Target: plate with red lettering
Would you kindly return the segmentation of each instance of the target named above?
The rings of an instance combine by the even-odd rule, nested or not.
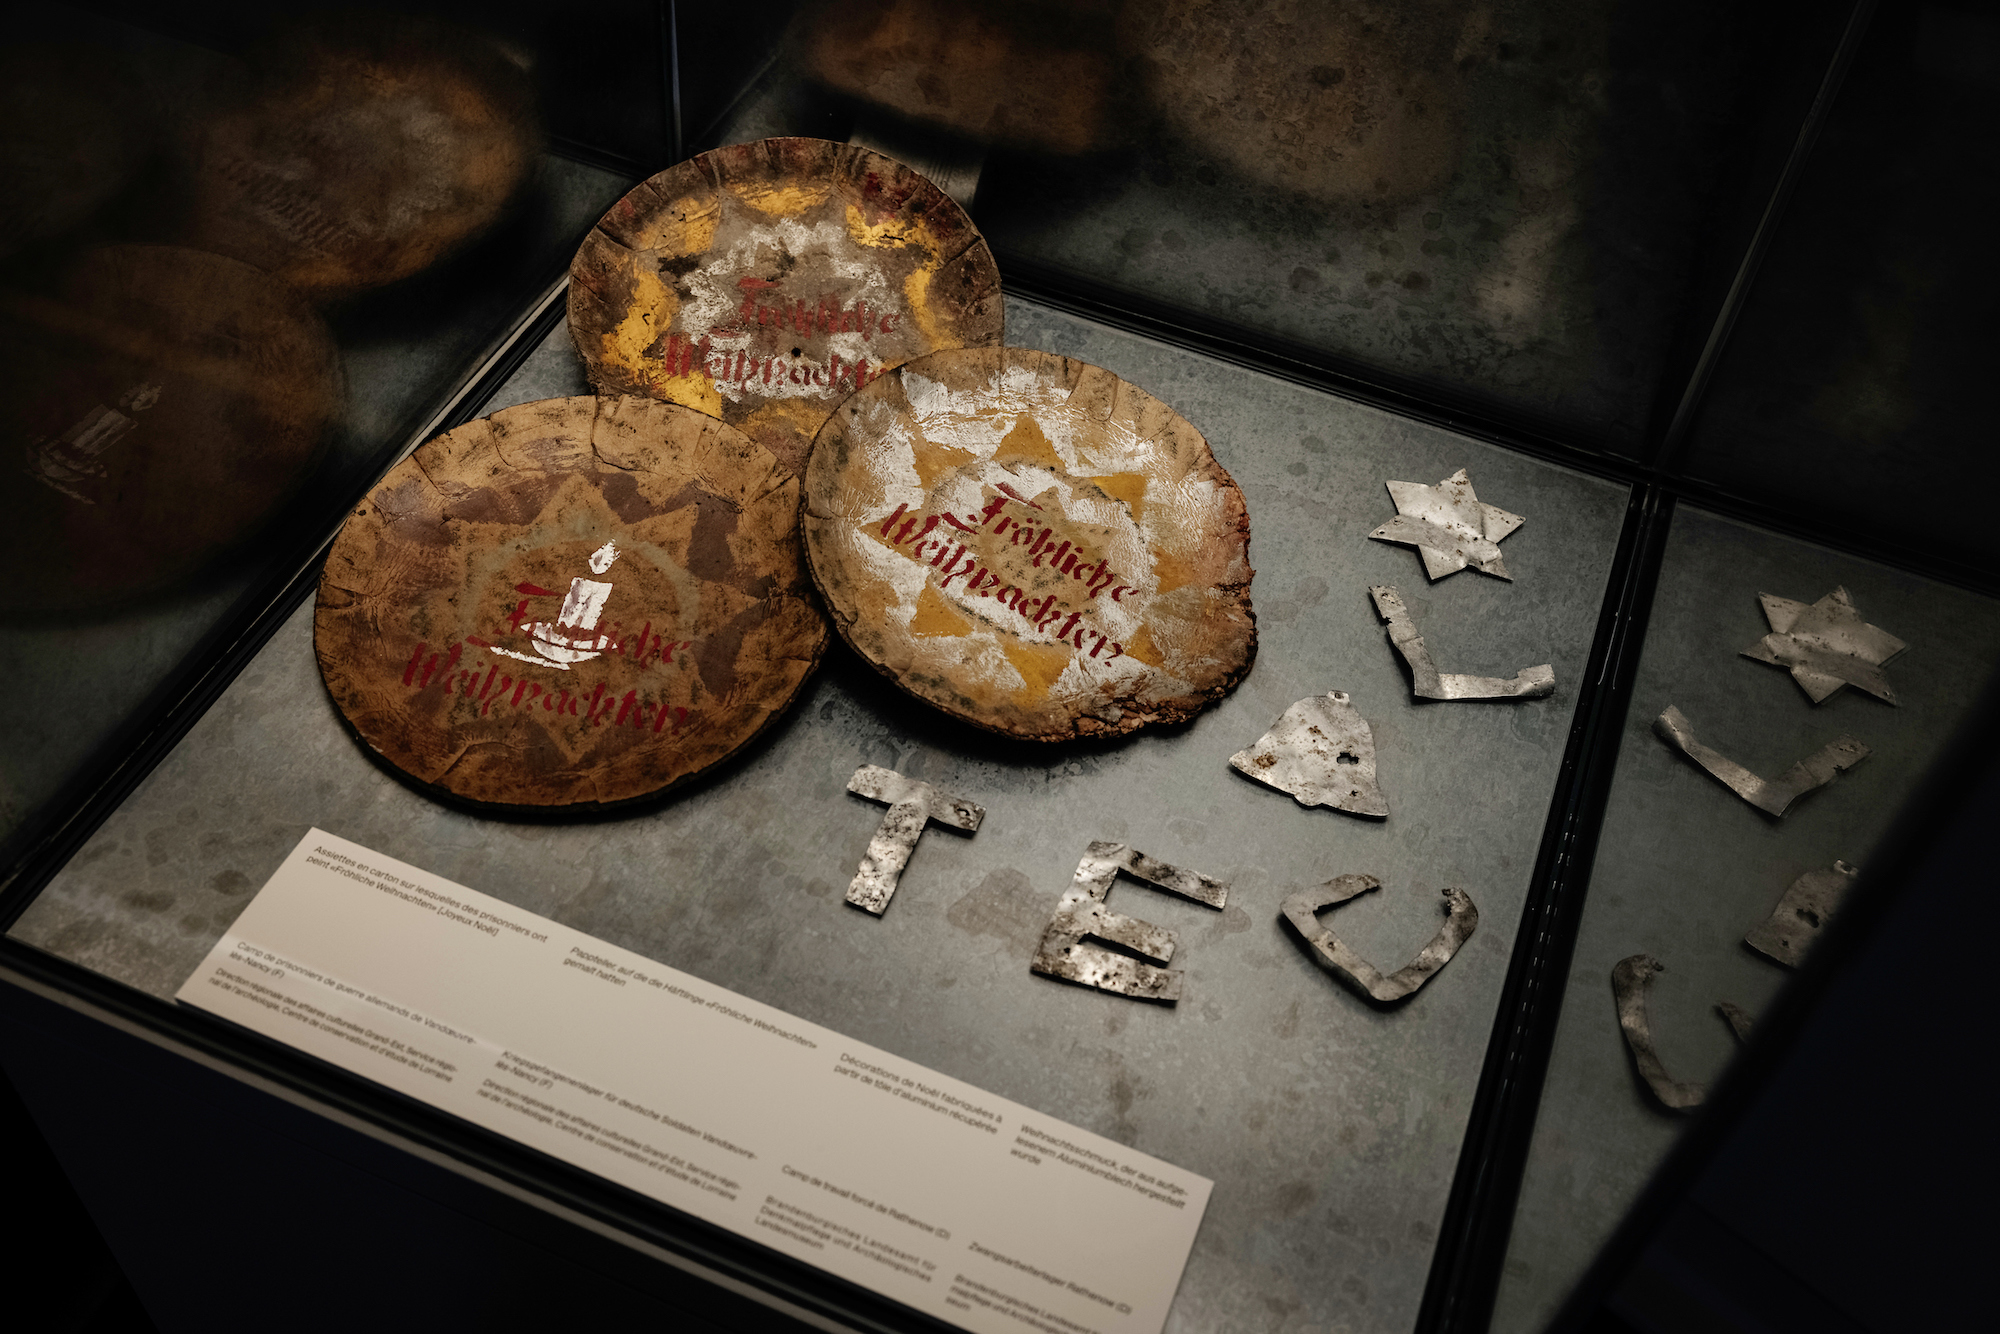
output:
[[[569,326],[592,383],[601,393],[645,395],[690,406],[736,426],[771,451],[789,471],[800,472],[814,434],[840,401],[887,369],[939,349],[998,345],[1004,328],[1000,282],[989,248],[962,208],[927,179],[894,160],[855,146],[808,138],[775,138],[715,149],[672,167],[637,186],[602,218],[573,259],[568,300]]]
[[[829,636],[803,566],[796,524],[799,481],[741,432],[686,408],[644,399],[582,396],[515,406],[437,437],[391,471],[353,511],[335,542],[320,583],[315,616],[316,653],[331,696],[350,727],[382,763],[425,791],[478,809],[587,814],[652,798],[731,756],[786,709],[817,664]]]
[[[1240,491],[1196,428],[1150,394],[1102,369],[1049,353],[1007,348],[938,352],[885,374],[851,397],[819,432],[806,470],[803,526],[811,571],[842,636],[865,658],[911,693],[968,722],[1017,737],[1056,741],[1183,721],[1226,694],[1247,673],[1255,653],[1247,509]]]

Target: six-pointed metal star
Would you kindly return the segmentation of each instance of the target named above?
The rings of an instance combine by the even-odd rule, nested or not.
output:
[[[1461,469],[1435,486],[1391,480],[1386,484],[1397,506],[1398,515],[1369,534],[1373,539],[1415,546],[1420,551],[1428,577],[1434,581],[1471,565],[1489,575],[1510,580],[1497,544],[1525,523],[1524,518],[1478,500],[1466,470]]]
[[[1893,705],[1899,702],[1881,667],[1907,647],[1903,641],[1862,620],[1845,588],[1838,587],[1812,605],[1760,593],[1759,597],[1773,632],[1743,651],[1742,656],[1786,668],[1816,705],[1850,684]]]

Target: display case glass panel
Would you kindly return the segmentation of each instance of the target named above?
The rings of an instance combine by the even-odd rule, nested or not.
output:
[[[1737,1048],[1715,1004],[1758,1018],[1788,975],[1742,942],[1798,876],[1840,862],[1862,866],[2000,661],[2000,589],[1944,491],[1982,494],[1979,312],[1993,273],[1972,225],[1991,186],[1994,24],[1945,6],[1652,9],[1611,0],[1356,6],[814,0],[741,15],[647,0],[592,12],[436,3],[299,20],[238,0],[162,16],[121,4],[40,10],[6,61],[0,172],[28,173],[0,221],[0,316],[18,497],[88,504],[161,395],[145,375],[102,388],[74,368],[262,317],[324,388],[292,421],[297,373],[231,377],[228,355],[175,362],[268,447],[290,430],[310,448],[220,529],[130,530],[132,580],[39,510],[8,524],[0,601],[0,679],[18,704],[0,739],[0,851],[11,967],[118,1000],[135,1025],[242,1042],[171,997],[308,827],[336,834],[1201,1173],[1217,1184],[1168,1328],[1481,1330],[1542,1329],[1686,1126],[1648,1091],[1619,1032],[1609,973],[1641,952],[1667,965],[1649,992],[1658,1056],[1678,1081],[1713,1085]],[[324,543],[387,467],[440,430],[517,403],[591,392],[562,315],[563,273],[589,227],[639,179],[694,151],[781,134],[856,143],[910,163],[969,208],[1005,283],[1006,342],[1098,364],[1158,397],[1202,433],[1247,500],[1258,654],[1247,678],[1189,723],[1056,746],[999,739],[918,702],[837,642],[787,714],[737,756],[649,807],[595,822],[494,819],[439,804],[375,764],[346,729],[315,664],[310,597]],[[326,248],[331,205],[215,167],[224,132],[361,24],[419,34],[437,69],[482,71],[521,94],[520,163],[488,214],[412,265],[349,287],[242,241],[249,223]],[[1116,909],[1179,933],[1186,998],[1155,1005],[1031,975],[1029,961],[1088,843],[1104,838],[1231,884],[1222,912],[1120,882]],[[1369,722],[1387,821],[1307,807],[1229,768],[1294,703],[1338,689]],[[1836,590],[1907,649],[1884,667],[1896,704],[1847,688],[1816,705],[1784,669],[1741,656],[1775,626],[1759,594],[1811,603]],[[1383,885],[1320,919],[1386,973],[1433,937],[1446,888],[1472,896],[1478,930],[1406,1004],[1370,1006],[1319,967],[1279,911],[1285,896],[1354,873]],[[1469,569],[1432,582],[1414,549],[1368,539],[1397,510],[1386,483],[1436,484],[1463,467],[1481,500],[1527,520],[1503,547],[1510,581]],[[879,919],[841,902],[883,812],[847,786],[874,764],[984,806],[978,832],[926,831]],[[1755,810],[1662,741],[1654,721],[1671,704],[1713,748],[1768,777],[1846,733],[1869,755],[1777,819]],[[1419,701],[1369,594],[1394,584],[1442,671],[1500,678],[1547,664],[1549,696]],[[103,312],[185,268],[151,324]],[[366,173],[394,156],[366,137],[325,164]],[[671,1232],[689,1221],[648,1204],[608,1230]],[[182,496],[167,473],[126,489],[159,509]]]
[[[411,791],[373,765],[340,724],[312,656],[310,608],[300,606],[214,707],[21,917],[13,938],[169,998],[309,826],[317,826],[1211,1177],[1218,1183],[1175,1307],[1176,1328],[1217,1328],[1248,1308],[1310,1328],[1351,1321],[1406,1327],[1414,1321],[1627,502],[1625,488],[1017,301],[1008,308],[1010,339],[1075,356],[1143,384],[1200,427],[1248,499],[1261,631],[1257,666],[1236,692],[1189,724],[1112,741],[1054,746],[994,738],[912,700],[844,650],[834,655],[791,712],[739,759],[647,814],[583,825],[526,824],[461,815]],[[1086,845],[1105,838],[1231,883],[1223,912],[1123,883],[1113,907],[1179,933],[1188,994],[1175,1006],[1153,1004],[1031,975],[1028,964]],[[1345,689],[1373,728],[1388,822],[1311,808],[1235,773],[1227,764],[1297,699]],[[1473,896],[1481,925],[1455,958],[1404,1006],[1384,1011],[1364,1003],[1316,965],[1278,914],[1284,895],[1346,873],[1376,874],[1384,887],[1334,915],[1344,940],[1392,971],[1436,933],[1447,885]],[[1468,467],[1482,494],[1529,519],[1506,543],[1512,584],[1468,570],[1430,587],[1414,550],[1367,539],[1394,511],[1384,481],[1445,476]],[[879,920],[841,902],[882,811],[846,788],[861,764],[884,766],[987,808],[977,834],[926,833]],[[1558,681],[1550,699],[1417,703],[1367,593],[1396,583],[1446,669],[1503,675],[1546,662]],[[487,407],[575,387],[580,370],[560,330]]]
[[[1661,1105],[1635,1070],[1616,1015],[1610,974],[1622,958],[1647,953],[1664,965],[1646,1001],[1652,1036],[1664,1068],[1675,1081],[1713,1086],[1742,1045],[1715,1007],[1728,1001],[1755,1019],[1790,978],[1792,971],[1744,943],[1799,877],[1841,861],[1866,873],[1873,849],[1956,733],[2000,662],[2000,605],[1989,598],[1684,506],[1674,516],[1628,717],[1507,1259],[1494,1331],[1543,1329],[1690,1119]],[[1816,706],[1786,670],[1739,655],[1771,632],[1759,594],[1812,602],[1837,587],[1846,588],[1863,620],[1888,630],[1910,646],[1885,665],[1895,705],[1848,687]],[[1679,707],[1701,741],[1767,778],[1844,734],[1868,746],[1868,757],[1773,820],[1662,741],[1654,721],[1669,706]]]
[[[378,134],[406,152],[347,158],[339,143],[314,160],[317,185],[290,205],[258,184],[216,201],[200,192],[225,181],[237,122],[256,124],[263,78],[283,89],[316,76],[285,30],[241,32],[227,51],[70,9],[37,14],[30,41],[14,49],[11,133],[26,136],[34,117],[61,114],[53,100],[79,59],[120,93],[100,129],[124,154],[120,175],[62,217],[22,205],[0,257],[0,313],[15,378],[5,425],[16,471],[0,558],[0,679],[25,706],[0,733],[0,852],[10,864],[31,853],[146,737],[250,626],[338,523],[349,499],[444,420],[477,371],[554,292],[579,238],[632,181],[625,172],[549,147],[522,68],[533,60],[490,30],[427,23],[401,34],[441,71],[492,74],[516,98],[495,155],[496,183],[428,249],[388,235],[359,244],[320,214],[382,187],[371,171],[419,173],[431,157],[385,130],[359,130],[335,117],[326,134]],[[257,268],[329,248],[373,270],[317,288],[296,272],[300,295]],[[276,366],[269,345],[283,337],[309,349]],[[208,395],[185,419],[159,420],[196,392]],[[390,114],[387,96],[341,114]],[[280,173],[302,169],[267,144],[264,151]],[[27,143],[10,160],[18,173],[38,162]],[[202,455],[240,452],[208,472]],[[300,113],[282,108],[264,113],[274,125]],[[94,139],[57,145],[80,154]],[[274,74],[304,60],[306,74]]]

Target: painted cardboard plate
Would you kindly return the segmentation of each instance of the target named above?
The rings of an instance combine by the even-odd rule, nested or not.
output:
[[[998,345],[1003,327],[1001,287],[992,254],[964,211],[932,183],[898,162],[858,147],[807,138],[775,138],[717,149],[670,168],[638,186],[605,215],[574,257],[568,299],[569,326],[593,384],[601,393],[644,395],[682,404],[728,421],[767,448],[793,473],[801,471],[813,436],[837,404],[885,370],[939,349]]]
[[[784,711],[817,664],[828,636],[805,575],[796,529],[797,481],[743,434],[694,411],[649,400],[583,396],[519,405],[437,437],[391,471],[354,510],[336,540],[319,588],[314,637],[321,670],[336,704],[359,738],[391,768],[425,791],[481,808],[585,814],[650,798],[726,759]]]
[[[911,693],[968,722],[1017,737],[1056,741],[1184,720],[1227,693],[1249,669],[1255,650],[1247,510],[1240,491],[1193,426],[1151,395],[1101,369],[1048,353],[1008,348],[937,352],[882,376],[849,399],[819,433],[807,468],[803,525],[812,573],[843,636],[861,655]]]
[[[159,589],[212,564],[263,525],[303,482],[323,446],[342,394],[339,355],[325,324],[288,286],[244,263],[180,247],[122,244],[78,253],[53,297],[23,292],[0,293],[0,443],[10,474],[0,486],[0,608],[54,610],[110,603]]]
[[[1436,193],[1450,184],[1464,146],[1472,72],[1493,44],[1488,29],[1498,25],[1489,7],[1453,0],[1423,5],[1302,5],[1271,24],[1221,21],[1210,0],[1161,0],[1120,9],[1118,42],[1131,56],[1134,81],[1170,128],[1200,152],[1253,182],[1326,203],[1374,207]],[[1278,23],[1284,38],[1271,39]]]

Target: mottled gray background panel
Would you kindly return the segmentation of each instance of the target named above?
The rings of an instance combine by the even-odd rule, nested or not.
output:
[[[1013,301],[1009,341],[1079,356],[1141,384],[1200,426],[1248,496],[1261,653],[1243,686],[1192,724],[1117,741],[1046,747],[981,734],[915,702],[839,646],[788,716],[743,757],[647,814],[584,825],[518,824],[460,815],[416,795],[369,762],[338,724],[311,655],[310,609],[302,606],[208,714],[27,912],[16,937],[166,998],[312,824],[1200,1172],[1218,1183],[1169,1325],[1174,1331],[1400,1329],[1414,1321],[1627,501],[1624,489],[1383,413]],[[1188,998],[1170,1009],[1031,976],[1027,962],[1088,841],[1126,839],[1147,853],[1234,883],[1222,913],[1121,881],[1112,907],[1181,932]],[[1302,807],[1227,767],[1297,698],[1345,689],[1374,728],[1387,823]],[[1465,887],[1482,911],[1479,934],[1403,1009],[1372,1011],[1319,969],[1280,924],[1284,894],[1352,870],[1380,875],[1385,888],[1334,912],[1335,930],[1386,969],[1404,964],[1438,929],[1442,886]],[[1466,571],[1429,587],[1415,551],[1365,538],[1394,511],[1385,480],[1437,481],[1466,465],[1481,497],[1528,518],[1503,546],[1514,584]],[[927,831],[880,921],[841,902],[883,809],[844,790],[861,763],[884,765],[988,808],[978,834]],[[1418,704],[1371,608],[1369,584],[1397,583],[1445,670],[1497,675],[1552,662],[1559,688],[1548,701]],[[566,331],[558,330],[492,407],[581,388]]]
[[[1614,1013],[1609,974],[1620,958],[1645,951],[1667,966],[1651,989],[1650,1025],[1663,1063],[1677,1081],[1714,1081],[1737,1048],[1712,1005],[1725,999],[1759,1014],[1791,973],[1740,943],[1798,875],[1840,859],[1860,867],[2000,661],[2000,603],[1683,506],[1673,521],[1509,1250],[1493,1331],[1522,1334],[1544,1327],[1688,1121],[1654,1105],[1627,1056]],[[1785,670],[1736,656],[1768,631],[1758,593],[1814,602],[1838,584],[1850,590],[1861,616],[1910,644],[1885,670],[1902,703],[1893,707],[1849,687],[1815,708]],[[1680,707],[1704,743],[1769,778],[1844,732],[1871,748],[1870,756],[1830,785],[1801,797],[1781,823],[1765,817],[1652,734],[1652,721],[1669,703]]]

